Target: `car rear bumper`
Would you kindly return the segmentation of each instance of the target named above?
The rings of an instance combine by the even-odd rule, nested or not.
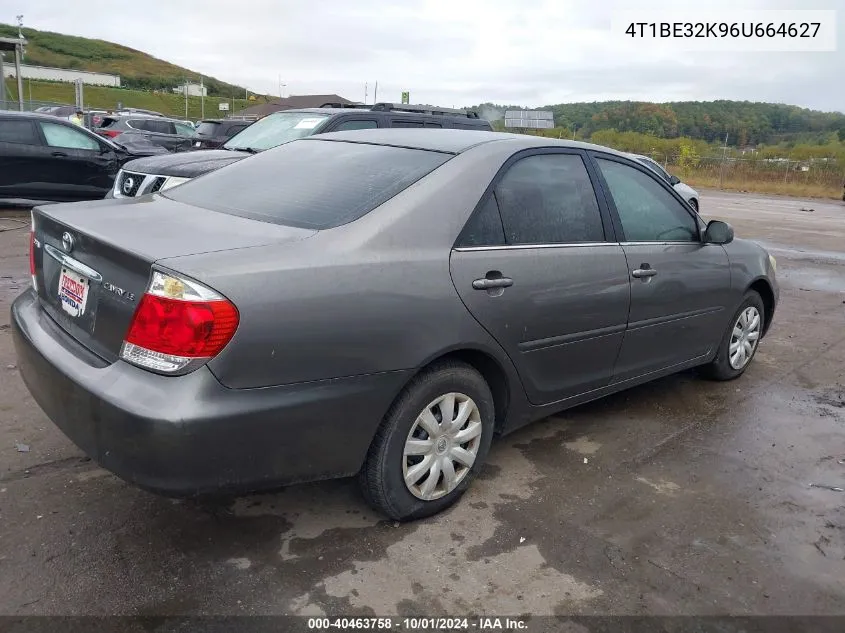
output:
[[[121,361],[109,364],[97,358],[63,332],[41,308],[36,295],[29,289],[14,301],[11,312],[12,329],[20,373],[37,403],[60,429],[92,459],[125,480],[159,493],[176,496],[243,492],[290,483],[352,475],[359,470],[383,414],[408,377],[402,371],[268,388],[235,390],[223,387],[206,366],[180,378],[156,375]]]

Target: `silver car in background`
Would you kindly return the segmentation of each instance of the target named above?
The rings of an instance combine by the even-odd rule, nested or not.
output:
[[[670,174],[656,161],[647,156],[635,154],[628,154],[628,156],[637,160],[644,164],[653,170],[674,188],[682,198],[684,198],[696,212],[700,210],[700,198],[698,192],[675,176]]]

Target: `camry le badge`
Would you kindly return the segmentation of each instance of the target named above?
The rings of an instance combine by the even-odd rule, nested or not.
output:
[[[62,236],[62,246],[65,252],[69,253],[73,250],[75,243],[73,236],[69,232],[64,232]]]

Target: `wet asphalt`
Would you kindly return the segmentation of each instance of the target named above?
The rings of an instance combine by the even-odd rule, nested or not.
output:
[[[31,399],[18,374],[9,329],[9,303],[28,283],[27,218],[0,214],[0,614],[127,615],[225,614],[436,615],[501,614],[845,614],[845,492],[845,443],[845,203],[707,192],[701,201],[705,218],[731,221],[738,235],[763,242],[777,258],[782,297],[773,326],[746,375],[731,383],[708,382],[690,370],[544,420],[496,442],[480,477],[456,508],[431,519],[402,525],[384,520],[366,508],[353,482],[345,480],[289,487],[278,492],[207,504],[160,498],[126,484],[90,462],[49,421]]]

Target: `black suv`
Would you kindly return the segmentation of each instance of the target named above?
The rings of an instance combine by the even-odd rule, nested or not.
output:
[[[223,145],[227,141],[250,125],[252,121],[233,119],[208,119],[198,122],[192,144],[192,148],[197,149],[211,149],[218,148]]]
[[[337,131],[376,128],[441,128],[492,131],[491,123],[481,119],[476,112],[439,107],[389,103],[379,103],[371,106],[329,107],[280,111],[262,118],[231,138],[218,150],[202,150],[171,155],[163,155],[131,161],[125,165],[116,179],[114,188],[106,197],[133,197],[164,190],[193,178],[235,162],[247,156],[306,136]]]

